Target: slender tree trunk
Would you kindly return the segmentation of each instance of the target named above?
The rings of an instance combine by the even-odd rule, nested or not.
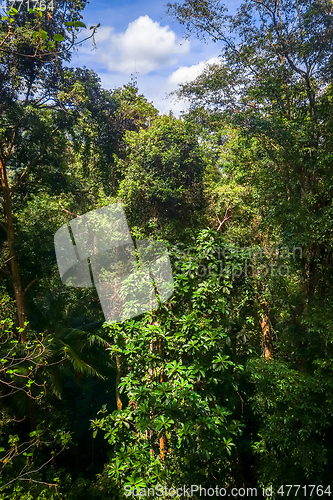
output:
[[[160,438],[160,454],[161,460],[164,460],[165,446],[165,438],[163,434],[162,434]],[[162,340],[160,339],[159,338],[158,347],[161,358],[163,357],[163,353]],[[160,374],[160,383],[162,383],[164,379],[162,371]],[[156,323],[157,325],[159,324],[157,323]]]
[[[18,259],[15,250],[15,235],[12,214],[12,204],[10,188],[9,188],[5,163],[3,158],[0,156],[1,183],[2,185],[3,201],[7,238],[9,250],[9,261],[11,273],[11,279],[15,296],[19,327],[24,329],[20,334],[21,343],[24,343],[26,339],[25,323],[26,315],[25,317],[24,294],[21,283]]]
[[[318,257],[318,252],[315,245],[311,245],[308,249],[308,251],[304,259],[305,263],[304,268],[304,285],[305,307],[305,313],[308,314],[308,306],[314,294],[315,288],[315,258]]]
[[[165,440],[163,434],[160,438],[160,454],[161,460],[164,460],[164,456]]]
[[[118,410],[122,410],[122,402],[120,396],[119,386],[121,375],[121,369],[120,358],[117,354],[116,356],[116,394],[117,408]]]
[[[267,313],[264,311],[267,310],[267,301],[262,299],[262,294],[264,290],[264,285],[263,285],[263,290],[261,293],[258,291],[258,287],[256,281],[254,281],[254,285],[256,292],[258,304],[259,305],[261,304],[261,307],[259,306],[259,309],[263,310],[263,314],[260,313],[259,320],[262,331],[262,341],[264,352],[265,361],[269,361],[273,356],[272,328]],[[254,267],[256,267],[256,255],[254,255]]]
[[[153,432],[151,429],[149,432],[150,447],[151,446],[150,450],[150,454],[153,455],[154,455],[154,453],[152,445]],[[152,383],[153,381],[153,369],[151,368],[150,367],[148,371],[149,375],[149,384],[151,387],[152,389],[153,385]],[[151,338],[150,340],[149,351],[151,355],[153,351],[153,338]],[[150,408],[150,419],[154,418],[153,417],[152,411]]]
[[[286,76],[285,74],[284,79],[284,86],[286,95],[285,96],[286,101],[284,105],[284,107],[286,111],[286,116],[289,121],[291,118],[291,107],[290,94]],[[281,59],[281,63],[285,68],[285,59],[284,55],[282,55]]]
[[[262,317],[261,321],[261,325],[263,336],[263,337],[264,356],[267,361],[271,359],[273,355],[272,336],[270,324],[269,319],[266,313]]]

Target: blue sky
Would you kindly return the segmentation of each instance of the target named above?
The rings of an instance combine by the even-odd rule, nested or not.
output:
[[[168,113],[171,109],[177,116],[181,110],[187,108],[186,103],[176,103],[170,99],[166,98],[166,93],[176,89],[178,84],[194,78],[201,72],[206,62],[214,62],[218,58],[221,48],[218,43],[210,43],[206,44],[193,36],[190,40],[183,40],[184,28],[178,23],[173,22],[166,14],[166,6],[167,0],[153,2],[145,0],[136,1],[128,0],[120,1],[92,0],[83,12],[84,20],[87,26],[101,24],[96,35],[97,49],[93,50],[91,41],[86,42],[80,47],[78,52],[73,54],[71,65],[93,69],[100,77],[104,88],[114,89],[129,82],[132,74],[136,73],[139,91],[163,113]],[[240,1],[227,2],[226,5],[231,4],[233,11]]]

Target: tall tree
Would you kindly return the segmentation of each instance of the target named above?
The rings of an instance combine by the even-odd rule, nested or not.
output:
[[[199,144],[199,133],[198,128],[194,123],[178,120],[171,116],[160,116],[152,121],[150,127],[146,129],[142,128],[139,133],[129,132],[125,135],[125,141],[127,145],[126,157],[118,160],[118,167],[122,174],[123,179],[119,187],[118,196],[122,199],[129,214],[129,220],[133,226],[140,225],[142,230],[149,234],[153,231],[162,235],[175,238],[177,230],[188,231],[193,230],[202,213],[206,203],[204,195],[204,176],[207,165],[207,160],[204,147]]]
[[[263,205],[265,200],[285,227],[290,226],[285,233],[286,238],[304,246],[303,272],[307,285],[306,293],[308,301],[318,284],[319,263],[330,246],[329,226],[331,219],[330,207],[332,192],[330,187],[331,163],[329,152],[332,144],[330,103],[332,91],[331,85],[333,53],[332,49],[333,23],[330,5],[326,2],[305,0],[296,2],[292,1],[254,0],[241,4],[237,14],[233,16],[228,15],[224,6],[218,1],[189,1],[182,4],[169,4],[169,12],[199,36],[210,37],[222,44],[221,63],[210,67],[193,82],[182,85],[178,94],[189,98],[193,107],[204,106],[223,113],[224,118],[230,120],[249,141],[256,140],[258,145],[255,155],[261,160],[260,169]],[[320,229],[314,220],[319,209],[325,222]],[[277,194],[279,198],[279,204],[269,203]]]
[[[188,97],[194,107],[206,106],[212,114],[214,110],[220,113],[237,128],[242,138],[242,147],[253,153],[248,158],[248,177],[255,181],[261,199],[263,222],[267,228],[272,224],[279,224],[283,241],[289,246],[302,247],[303,253],[300,261],[304,287],[302,311],[310,311],[307,306],[327,290],[326,277],[332,275],[331,259],[332,191],[330,180],[332,173],[331,151],[333,138],[331,130],[332,116],[331,109],[332,87],[331,83],[333,54],[332,50],[333,22],[329,3],[313,1],[263,1],[255,0],[241,4],[236,15],[230,16],[219,2],[189,0],[182,4],[169,4],[169,11],[190,30],[194,30],[200,36],[209,36],[222,43],[222,59],[220,64],[207,67],[205,72],[193,82],[181,86],[179,95]]]
[[[285,245],[291,253],[288,262],[289,270],[284,279],[270,281],[272,277],[257,281],[258,304],[267,354],[266,361],[254,360],[248,364],[256,384],[256,395],[252,402],[253,408],[260,419],[260,434],[254,446],[258,454],[257,477],[262,483],[269,481],[276,485],[287,477],[303,483],[310,478],[330,481],[332,419],[328,404],[331,392],[332,326],[333,312],[330,299],[330,289],[333,275],[332,258],[332,126],[332,101],[333,23],[331,3],[325,1],[253,0],[242,3],[235,15],[228,15],[225,7],[218,1],[187,0],[182,4],[169,4],[169,12],[191,31],[204,38],[209,37],[221,44],[221,62],[209,67],[194,81],[181,86],[178,95],[189,98],[194,109],[206,108],[207,122],[228,123],[237,133],[237,142],[229,141],[229,162],[224,166],[225,173],[243,178],[242,185],[251,184],[258,198],[258,232],[261,236],[261,244]],[[320,409],[318,405],[322,391],[328,394]],[[275,346],[273,360],[271,354],[271,340]],[[267,338],[274,331],[279,338]],[[318,459],[313,460],[314,449]]]
[[[2,190],[3,220],[7,250],[3,264],[8,263],[17,308],[18,324],[21,329],[21,340],[25,341],[25,326],[26,314],[24,302],[24,293],[26,288],[22,283],[15,239],[15,226],[13,209],[18,191],[27,181],[31,172],[50,162],[50,148],[59,148],[62,140],[60,132],[68,113],[57,99],[62,71],[62,63],[70,59],[71,49],[75,43],[77,30],[85,26],[80,19],[80,13],[86,2],[74,0],[70,2],[59,1],[54,12],[28,11],[12,9],[0,21],[0,79],[2,83],[1,96],[2,97],[0,131],[0,166]],[[58,117],[54,120],[54,111],[58,112]]]

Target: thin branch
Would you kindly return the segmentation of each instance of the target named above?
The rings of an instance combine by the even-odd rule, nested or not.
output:
[[[9,273],[8,269],[4,268],[4,265],[9,261],[15,257],[11,257],[11,258],[5,261],[0,267],[0,271],[2,271],[6,276],[10,276],[10,271]],[[3,226],[6,231],[6,227],[4,224]]]
[[[221,221],[218,216],[216,216],[218,221],[219,225],[217,229],[217,231],[219,231],[224,223],[229,219],[230,219],[231,216],[228,216],[228,213],[231,207],[231,205],[232,201],[230,200],[226,210],[225,213],[223,220]]]
[[[274,17],[274,13],[272,11],[263,1],[259,0],[253,0],[254,2],[255,3],[263,6],[264,8],[269,14],[273,19]]]
[[[11,152],[15,142],[16,137],[18,133],[19,125],[21,121],[22,118],[20,118],[16,124],[15,123],[13,134],[9,145],[4,155],[4,168],[6,168],[6,165]]]
[[[11,32],[9,30],[7,34],[0,44],[0,49],[4,43],[9,36],[10,36]]]
[[[23,480],[36,483],[38,484],[42,484],[46,485],[50,487],[58,487],[58,484],[47,483],[45,482],[35,480],[31,478],[18,478],[19,480]]]
[[[20,480],[26,480],[22,477],[27,475],[36,473],[40,471],[43,468],[51,461],[61,453],[66,448],[62,448],[59,452],[55,454],[46,462],[40,467],[39,468],[32,471],[29,471],[23,474],[21,474],[4,485],[2,486],[0,486],[0,490],[6,488],[7,486],[15,481]],[[27,479],[33,481],[32,478]]]
[[[25,295],[25,294],[34,283],[39,279],[37,275],[26,287],[23,291],[23,295]]]
[[[8,53],[17,56],[22,57],[26,57],[36,59],[38,59],[45,63],[50,62],[49,59],[48,59],[44,61],[41,59],[45,56],[49,57],[52,56],[56,57],[67,52],[77,45],[81,44],[85,41],[91,39],[89,38],[94,38],[94,36],[97,30],[97,27],[94,27],[92,34],[88,37],[84,38],[84,39],[74,43],[74,42],[69,45],[69,47],[64,50],[60,51],[49,52],[44,54],[41,54],[37,55],[37,53],[33,54],[34,55],[29,54],[25,54],[11,50],[4,49],[0,47],[0,52]],[[38,48],[37,46],[36,51]]]
[[[81,216],[77,214],[75,214],[71,212],[64,208],[62,204],[61,203],[60,198],[59,200],[59,204],[63,211],[75,217],[79,217],[80,218]]]

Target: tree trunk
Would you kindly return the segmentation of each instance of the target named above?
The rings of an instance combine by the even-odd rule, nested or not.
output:
[[[119,386],[121,375],[121,369],[120,358],[117,354],[116,356],[116,396],[117,406],[117,410],[122,410],[122,402],[120,396]]]
[[[15,235],[12,214],[12,205],[11,194],[7,178],[6,165],[3,158],[0,158],[1,181],[2,185],[4,213],[9,252],[9,261],[11,273],[11,279],[14,291],[14,296],[15,296],[19,328],[24,328],[20,335],[21,342],[24,343],[26,339],[25,322],[24,294],[21,283],[18,259],[15,250]]]
[[[164,460],[165,446],[165,438],[163,434],[162,434],[160,438],[160,454],[161,460]],[[163,352],[162,341],[160,337],[158,344],[158,348],[161,358],[163,358]],[[164,379],[162,371],[160,374],[160,383],[163,383]],[[159,326],[159,323],[157,322],[154,323]]]
[[[149,431],[150,449],[150,453],[153,457],[154,453],[152,445],[153,431],[151,430]],[[152,383],[153,381],[153,369],[151,368],[150,367],[148,371],[149,375],[149,384],[151,387],[152,389],[153,385]],[[150,345],[149,349],[150,355],[152,354],[153,350],[153,338],[151,338],[150,341]],[[153,417],[152,411],[150,408],[150,419],[154,418]]]
[[[164,453],[165,443],[164,436],[163,434],[160,438],[160,454],[161,460],[164,460]]]
[[[261,320],[261,325],[263,336],[264,358],[265,356],[266,361],[270,360],[271,359],[273,354],[272,337],[269,319],[267,315],[268,314],[264,314]]]

